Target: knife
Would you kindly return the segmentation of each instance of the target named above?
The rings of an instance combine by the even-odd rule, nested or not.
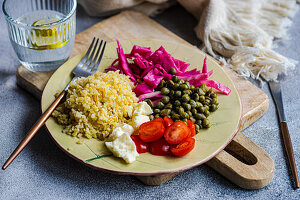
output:
[[[281,132],[284,144],[290,167],[291,168],[293,177],[295,182],[296,188],[299,188],[299,181],[295,162],[292,144],[285,116],[284,112],[284,108],[283,106],[281,90],[280,85],[280,77],[278,77],[278,82],[272,81],[268,83],[276,108],[279,119]]]

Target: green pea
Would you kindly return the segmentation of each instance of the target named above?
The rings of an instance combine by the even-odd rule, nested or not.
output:
[[[164,95],[168,95],[170,91],[167,87],[164,87],[161,89],[161,93]]]
[[[189,103],[193,109],[194,108],[197,106],[196,101],[192,100],[190,100]]]
[[[196,121],[196,119],[192,116],[191,115],[190,119],[194,124]]]
[[[204,114],[198,113],[196,114],[195,115],[196,119],[200,120],[201,118],[201,120],[206,118]]]
[[[175,93],[175,97],[179,98],[180,96],[181,98],[182,92],[178,90],[177,90]]]
[[[164,103],[160,101],[160,102],[157,103],[156,107],[160,109],[163,109],[164,107]]]
[[[164,81],[166,80],[162,80],[157,87],[158,91],[159,90],[164,87],[166,82]]]
[[[179,79],[178,82],[179,85],[183,84],[185,81],[183,79]]]
[[[182,90],[188,90],[189,89],[187,85],[185,84],[180,84],[179,88]]]
[[[174,75],[177,73],[176,69],[174,68],[172,68],[169,70],[169,74]]]
[[[152,116],[151,114],[149,117],[150,120],[153,120],[154,118],[153,114]]]
[[[173,76],[171,80],[174,82],[178,82],[178,76]]]
[[[181,105],[181,102],[179,100],[175,100],[174,105],[177,107]]]
[[[156,114],[159,114],[160,113],[160,109],[157,108],[152,111]]]
[[[180,119],[180,115],[178,114],[173,114],[172,117],[173,120],[179,120]]]
[[[154,103],[149,99],[145,99],[147,100],[143,100],[152,108],[154,107]]]
[[[172,109],[173,107],[172,103],[168,103],[165,107],[167,109]]]
[[[189,102],[190,100],[190,96],[188,94],[184,94],[182,97],[182,100],[185,102]]]
[[[161,115],[157,114],[153,117],[157,118],[160,117],[160,116]]]
[[[206,110],[204,113],[204,114],[207,118],[210,114],[209,110]]]
[[[201,84],[199,88],[204,92],[208,91],[207,90],[207,86],[204,84],[202,84],[202,86]]]
[[[192,109],[190,108],[192,108],[190,104],[186,103],[184,103],[182,104],[185,110],[188,111]]]
[[[192,95],[192,100],[193,98],[196,102],[199,101],[199,94],[195,93]]]
[[[218,108],[219,107],[215,104],[213,104],[209,107],[209,111],[213,112],[217,110]]]
[[[192,114],[195,115],[197,114],[197,110],[194,108],[192,109],[191,110]]]
[[[203,127],[205,128],[209,128],[210,126],[210,121],[208,119],[204,119],[202,123]]]
[[[170,101],[170,97],[168,96],[163,96],[161,100],[164,104],[166,104]]]
[[[200,97],[199,95],[199,101],[203,103],[205,100],[205,96],[201,95]]]

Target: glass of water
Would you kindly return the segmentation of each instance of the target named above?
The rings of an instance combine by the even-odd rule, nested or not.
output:
[[[2,9],[7,21],[9,35],[12,45],[22,65],[32,71],[51,71],[56,69],[67,60],[71,53],[74,42],[76,27],[76,12],[77,0],[4,0]]]

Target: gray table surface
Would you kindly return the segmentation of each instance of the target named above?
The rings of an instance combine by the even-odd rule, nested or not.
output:
[[[266,114],[243,132],[257,144],[263,148],[273,159],[275,163],[275,175],[273,181],[265,188],[251,191],[242,189],[233,184],[207,166],[203,165],[184,172],[165,184],[158,186],[145,186],[134,177],[115,175],[91,169],[79,163],[62,152],[49,137],[45,129],[40,130],[36,136],[7,170],[0,172],[0,199],[118,199],[233,199],[300,199],[300,190],[294,190],[291,185],[290,174],[282,148],[276,113],[272,99]],[[10,44],[3,14],[1,12],[0,19],[0,102],[0,164],[2,165],[40,115],[40,103],[27,92],[17,86],[15,73],[19,64],[16,56]],[[299,76],[300,70],[298,66],[282,83],[283,97],[287,119],[294,147],[296,162],[300,170],[300,118],[299,113],[300,107]],[[192,16],[179,6],[174,6],[154,19],[181,37],[194,44],[199,45],[200,43],[193,32],[193,27],[197,24]],[[277,50],[283,54],[300,61],[300,38],[300,11],[293,19],[294,24],[289,31],[291,40],[279,41]],[[77,15],[77,32],[80,32],[101,20],[100,18],[92,18],[86,15],[80,6]],[[270,97],[267,85],[261,89]]]

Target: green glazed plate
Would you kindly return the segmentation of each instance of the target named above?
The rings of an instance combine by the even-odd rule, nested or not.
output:
[[[238,93],[233,83],[220,66],[212,59],[208,56],[207,61],[208,70],[213,70],[213,75],[209,78],[219,82],[225,85],[231,89],[231,93],[227,96],[219,93],[217,98],[220,104],[218,110],[209,116],[211,123],[211,128],[202,131],[195,136],[196,142],[195,147],[192,152],[183,157],[163,156],[156,156],[149,153],[141,154],[133,164],[126,164],[122,159],[111,156],[109,151],[105,147],[104,142],[94,139],[85,139],[83,144],[76,144],[78,138],[67,135],[62,132],[63,127],[56,123],[53,118],[49,118],[45,124],[51,136],[58,146],[66,153],[77,160],[93,168],[120,174],[137,175],[156,175],[183,171],[206,162],[226,147],[233,138],[239,129],[242,108]],[[129,53],[134,44],[146,47],[151,47],[152,51],[162,46],[174,57],[191,64],[188,70],[195,68],[201,69],[205,55],[206,54],[195,48],[175,43],[150,39],[145,39],[141,40],[136,40],[120,41],[125,53]],[[71,72],[85,54],[83,53],[71,59],[59,68],[52,76],[48,82],[43,92],[41,104],[43,113],[55,99],[54,95],[58,92],[62,91],[71,79]],[[110,65],[113,60],[117,58],[116,42],[112,42],[107,45],[99,70],[102,71]]]

